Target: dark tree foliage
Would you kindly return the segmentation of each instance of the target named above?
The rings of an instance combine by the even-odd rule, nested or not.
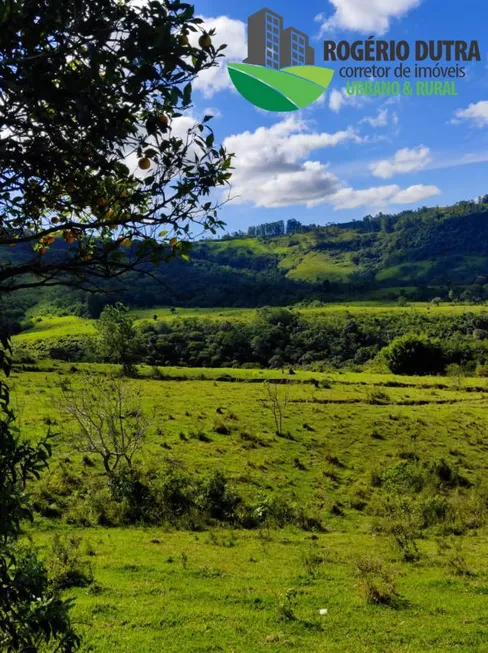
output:
[[[394,339],[384,351],[385,358],[390,369],[394,374],[415,375],[425,375],[442,373],[445,368],[445,363],[442,349],[439,343],[430,339],[423,335],[404,334],[406,335]]]
[[[216,64],[221,52],[212,46],[211,34],[205,34],[191,4],[169,0],[149,2],[142,7],[128,0],[11,0],[0,4],[0,246],[16,247],[17,256],[0,256],[0,292],[36,285],[73,284],[73,274],[85,287],[102,277],[113,277],[132,269],[144,269],[144,263],[187,254],[189,235],[220,227],[216,203],[209,198],[211,190],[227,183],[231,161],[223,149],[216,147],[206,116],[201,123],[181,113],[191,107],[192,82],[200,72]]]
[[[286,228],[286,233],[289,234],[295,233],[299,232],[302,228],[302,223],[299,221],[295,219],[290,219],[287,221]]]

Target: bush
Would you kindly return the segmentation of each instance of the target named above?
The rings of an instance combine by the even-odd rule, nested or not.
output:
[[[33,328],[34,327],[34,323],[30,320],[25,320],[20,323],[20,332],[23,332]]]
[[[422,335],[407,335],[396,338],[385,348],[382,351],[390,371],[395,374],[408,375],[418,375],[439,374],[444,372],[445,368],[445,363],[442,349],[438,342],[430,339]]]
[[[131,524],[143,523],[148,524],[158,524],[161,520],[161,510],[156,497],[153,491],[149,486],[147,480],[139,469],[126,467],[117,471],[109,480],[109,485],[113,498],[116,502],[121,504],[121,512],[124,522]]]
[[[280,596],[278,604],[278,617],[280,621],[294,621],[296,618],[295,614],[295,610],[297,602],[297,591],[294,589],[288,589],[284,594]]]
[[[478,364],[475,371],[476,375],[477,376],[483,378],[488,378],[488,366],[485,364]]]
[[[222,473],[217,471],[202,485],[198,501],[200,507],[212,518],[221,521],[233,522],[237,519],[236,510],[243,500],[228,487],[227,480]]]
[[[188,515],[195,507],[195,493],[190,478],[179,473],[172,472],[161,481],[158,486],[158,493],[164,518],[172,522],[185,515]]]
[[[393,606],[398,603],[400,597],[397,591],[396,583],[397,573],[390,567],[386,565],[381,559],[369,556],[362,556],[356,562],[356,571],[359,578],[359,588],[368,603],[379,605],[384,605]]]
[[[51,518],[62,517],[64,510],[80,489],[82,484],[82,479],[64,464],[62,463],[55,467],[47,474],[45,474],[37,484],[34,496],[33,506],[36,511],[43,516]]]
[[[283,528],[286,524],[293,523],[295,519],[295,512],[290,504],[286,500],[281,497],[275,496],[267,496],[260,499],[250,510],[251,515],[255,520],[257,524],[268,523]]]
[[[445,559],[448,567],[452,570],[455,575],[467,577],[473,577],[476,575],[467,561],[460,541],[446,540],[440,540],[438,544],[439,555]]]
[[[231,433],[231,428],[222,420],[215,420],[214,425],[214,430],[217,434],[224,435],[230,435]]]
[[[82,560],[80,549],[81,538],[72,535],[63,540],[56,534],[54,537],[47,559],[47,568],[49,573],[50,581],[56,589],[66,589],[74,587],[84,587],[90,585],[93,581],[93,573],[91,565],[88,561]]]
[[[387,491],[392,492],[398,492],[402,494],[409,491],[414,492],[420,492],[426,484],[425,472],[420,464],[416,461],[403,460],[386,469],[380,476],[379,484],[384,486]]]

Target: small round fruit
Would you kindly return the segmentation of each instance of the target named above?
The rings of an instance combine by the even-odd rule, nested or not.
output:
[[[77,238],[76,233],[72,230],[68,230],[63,233],[63,237],[65,241],[69,244],[73,244],[76,240]]]
[[[60,219],[56,217],[54,217],[51,219],[51,223],[54,224],[58,224],[60,221]]]
[[[41,243],[44,245],[49,245],[53,244],[55,240],[54,236],[46,236],[41,239]]]
[[[200,47],[204,49],[208,49],[212,45],[212,41],[211,37],[207,34],[203,34],[199,39],[199,43]]]
[[[129,248],[132,246],[132,242],[129,238],[125,238],[125,239],[121,241],[121,245],[125,247]]]
[[[38,253],[42,256],[46,254],[48,250],[46,247],[42,247],[38,249]]]
[[[140,159],[138,163],[140,169],[145,170],[149,169],[151,165],[151,162],[149,158],[145,157],[144,157]]]
[[[158,123],[162,126],[167,127],[169,124],[169,119],[167,115],[165,114],[160,114],[158,117]]]
[[[187,35],[186,34],[182,34],[179,38],[179,42],[181,46],[188,46],[189,44],[189,39]]]

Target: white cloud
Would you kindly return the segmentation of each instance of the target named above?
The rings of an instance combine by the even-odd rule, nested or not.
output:
[[[397,185],[391,185],[360,190],[356,190],[352,188],[343,188],[336,193],[334,197],[334,205],[336,209],[348,209],[357,208],[363,206],[381,206],[388,203],[393,196],[401,190]]]
[[[379,110],[376,117],[366,117],[359,122],[363,124],[368,124],[372,127],[387,127],[389,118],[388,112],[389,114],[388,109],[384,108]],[[394,123],[394,116],[393,121]]]
[[[226,16],[221,16],[213,18],[202,17],[204,23],[203,28],[208,31],[213,28],[217,31],[212,41],[216,48],[226,43],[227,47],[223,52],[225,56],[218,59],[218,66],[202,71],[194,81],[193,88],[200,91],[207,98],[212,98],[217,92],[233,87],[227,69],[227,62],[241,61],[247,57],[247,45],[246,26],[244,22],[232,19]],[[197,44],[200,33],[190,34],[190,40],[193,45]]]
[[[333,89],[330,95],[329,102],[329,108],[336,113],[339,112],[343,105],[345,100],[343,93]]]
[[[268,208],[299,204],[310,206],[323,202],[340,188],[340,183],[336,176],[329,172],[327,165],[307,159],[312,151],[332,147],[348,141],[361,142],[360,136],[351,128],[331,134],[311,131],[306,122],[293,116],[285,119],[269,127],[260,127],[253,132],[249,131],[227,137],[224,142],[225,147],[236,155],[234,161],[235,169],[232,180],[233,194],[238,202],[251,202],[256,206]]]
[[[384,179],[388,179],[398,174],[404,174],[414,172],[423,169],[431,162],[430,152],[429,147],[419,146],[416,148],[405,148],[397,151],[393,158],[389,160],[382,160],[375,162],[370,165],[370,170],[374,176]]]
[[[216,107],[206,107],[203,111],[203,116],[210,115],[213,119],[217,119],[222,117],[222,113],[220,109]]]
[[[329,98],[329,107],[334,113],[339,113],[344,106],[348,106],[358,108],[371,101],[371,99],[367,96],[351,95],[347,93],[345,87],[339,90],[335,89],[331,91]]]
[[[416,203],[424,199],[440,194],[440,189],[435,186],[430,186],[416,185],[403,190],[397,185],[389,185],[360,190],[356,190],[352,188],[344,188],[338,191],[331,199],[335,209],[349,209],[358,208],[362,206],[382,207],[392,204],[407,204]]]
[[[398,204],[409,204],[418,202],[429,197],[435,196],[440,194],[440,189],[433,185],[428,186],[420,185],[414,185],[397,193],[391,201],[391,203]]]
[[[389,28],[392,19],[399,18],[420,4],[421,0],[329,0],[336,10],[330,18],[323,14],[316,18],[322,22],[321,33],[340,28],[378,35],[385,33]]]
[[[328,166],[316,161],[306,161],[301,167],[289,172],[283,172],[259,185],[259,195],[256,201],[256,207],[282,207],[305,204],[308,208],[322,203],[332,196],[340,186],[338,178],[327,170]]]
[[[485,127],[488,123],[488,101],[482,101],[470,104],[467,109],[461,109],[457,110],[455,116],[457,117],[451,122],[458,123],[463,120],[471,121],[478,127]]]
[[[337,209],[351,209],[363,206],[381,207],[390,204],[406,204],[413,203],[440,193],[436,186],[412,186],[403,190],[397,185],[383,186],[361,190],[346,187],[326,163],[308,159],[313,151],[336,146],[348,142],[361,143],[365,141],[351,128],[331,134],[311,131],[307,122],[292,115],[268,127],[261,127],[252,132],[248,131],[225,138],[224,144],[229,151],[235,153],[232,195],[236,202],[252,204],[257,207],[271,208],[300,205],[310,207],[328,203]]]

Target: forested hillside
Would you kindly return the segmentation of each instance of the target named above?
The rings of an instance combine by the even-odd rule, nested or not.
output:
[[[112,280],[104,285],[105,294],[95,295],[57,288],[34,293],[17,293],[15,301],[2,310],[16,319],[21,317],[26,308],[40,302],[54,311],[97,317],[102,307],[113,297],[133,307],[172,306],[217,306],[248,307],[270,305],[289,305],[301,302],[363,299],[406,300],[430,300],[436,297],[482,303],[488,296],[488,204],[483,197],[481,202],[465,201],[450,207],[423,208],[394,215],[383,214],[344,224],[306,227],[291,219],[293,231],[277,236],[255,235],[283,231],[278,222],[251,228],[249,234],[238,234],[217,240],[200,241],[194,244],[189,262],[179,261],[150,270],[152,276],[126,278],[123,283]],[[27,256],[20,248],[8,251],[10,258]]]

